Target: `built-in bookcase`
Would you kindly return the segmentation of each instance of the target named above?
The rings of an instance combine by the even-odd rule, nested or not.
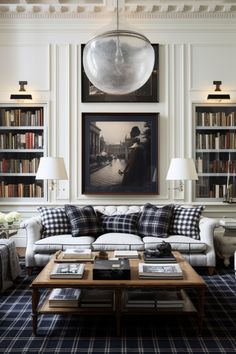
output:
[[[37,104],[33,105],[7,105],[1,104],[0,107],[0,195],[1,201],[12,201],[21,199],[27,201],[47,200],[46,186],[44,181],[35,180],[36,173],[38,168],[40,156],[46,156],[47,152],[46,131],[46,105]]]
[[[195,120],[195,142],[194,140],[196,166],[199,179],[195,185],[195,200],[200,201],[231,201],[236,198],[235,174],[236,170],[236,105],[220,105],[198,105],[194,106]]]

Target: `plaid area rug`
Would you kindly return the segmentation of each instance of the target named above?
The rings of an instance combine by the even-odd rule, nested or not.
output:
[[[202,274],[208,285],[206,293],[205,318],[202,334],[198,335],[196,319],[190,317],[168,316],[163,317],[151,316],[127,317],[123,319],[122,336],[116,338],[114,318],[106,316],[89,316],[85,317],[73,316],[45,315],[39,317],[38,328],[38,334],[35,338],[32,334],[31,311],[31,293],[29,286],[33,278],[23,274],[15,285],[0,296],[0,353],[49,353],[77,353],[86,354],[91,353],[104,354],[108,353],[117,354],[143,353],[147,354],[160,353],[236,353],[236,280],[232,269],[218,271],[217,275],[209,276]],[[190,295],[195,301],[197,296],[194,289]],[[42,298],[47,294],[43,293]]]

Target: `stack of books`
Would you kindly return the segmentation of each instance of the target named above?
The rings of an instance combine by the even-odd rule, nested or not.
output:
[[[80,279],[82,278],[84,273],[85,265],[84,263],[58,263],[54,265],[53,269],[50,274],[50,278],[53,279]]]
[[[98,289],[84,289],[81,296],[80,303],[80,307],[87,307],[94,308],[101,307],[112,308],[113,306],[113,292],[112,290]]]
[[[139,258],[139,256],[138,251],[134,250],[115,250],[114,253],[114,257],[117,258],[126,258],[135,259]]]
[[[169,290],[161,290],[156,293],[157,295],[157,299],[156,304],[157,308],[171,308],[169,309],[178,308],[183,308],[184,304],[184,300],[182,296],[181,291]]]
[[[125,299],[125,306],[129,308],[137,307],[150,308],[155,308],[155,292],[142,290],[134,290],[132,291],[126,291],[124,295]]]
[[[139,276],[140,278],[153,279],[183,279],[183,273],[178,263],[169,263],[171,264],[165,263],[161,264],[151,263],[148,264],[144,263],[139,263]]]
[[[81,290],[79,289],[65,288],[56,288],[51,291],[49,298],[49,306],[52,307],[78,307],[79,303],[79,299],[81,294]]]
[[[92,254],[93,256],[91,249],[87,249],[69,248],[63,252],[63,254],[62,258],[65,259],[88,259],[92,258]]]
[[[155,253],[149,253],[145,251],[144,254],[144,262],[147,263],[175,263],[177,262],[175,256],[171,253],[167,255],[163,254],[161,255],[155,255]]]

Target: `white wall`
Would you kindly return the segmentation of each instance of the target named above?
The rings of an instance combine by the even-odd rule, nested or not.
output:
[[[193,114],[192,107],[194,103],[205,103],[208,92],[213,90],[212,80],[222,80],[223,88],[231,94],[231,102],[236,102],[236,22],[234,18],[167,19],[156,19],[147,15],[139,19],[131,16],[129,22],[154,43],[160,43],[160,102],[153,103],[81,103],[81,54],[80,45],[88,40],[99,29],[109,21],[109,15],[104,19],[88,16],[87,20],[80,21],[61,19],[22,19],[0,18],[0,103],[10,103],[10,93],[17,90],[19,80],[28,80],[27,90],[31,91],[35,103],[48,103],[48,154],[61,156],[65,158],[69,181],[61,181],[55,194],[51,196],[50,205],[56,205],[68,203],[85,204],[143,204],[148,201],[156,204],[169,202],[175,200],[181,203],[193,203],[191,185],[187,185],[184,193],[170,191],[165,177],[171,157],[183,156],[192,157],[192,124]],[[81,116],[82,112],[159,112],[159,196],[88,196],[81,194]],[[229,205],[209,203],[206,207],[206,214],[211,216],[234,215],[236,207]],[[19,209],[26,218],[36,213],[37,204],[10,204],[1,206],[1,210],[5,211]]]

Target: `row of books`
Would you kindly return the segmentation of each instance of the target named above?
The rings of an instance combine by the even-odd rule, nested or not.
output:
[[[38,169],[40,158],[36,157],[35,158],[29,159],[1,159],[0,162],[0,173],[36,173]]]
[[[6,133],[0,134],[0,149],[42,149],[43,147],[43,135],[41,134],[36,133],[32,132],[21,133],[14,133],[8,132],[10,133]]]
[[[223,133],[218,132],[216,133],[207,134],[205,133],[197,133],[196,136],[196,148],[199,149],[235,149],[236,147],[236,136],[235,132],[229,132]]]
[[[74,307],[89,308],[108,307],[112,308],[114,303],[114,294],[112,290],[94,289],[86,289],[60,288],[54,288],[49,295],[49,307]],[[134,290],[124,291],[123,296],[123,301],[126,308],[159,308],[172,309],[174,308],[179,309],[184,307],[184,297],[182,291],[172,290],[166,290],[150,291],[138,289]]]
[[[6,183],[3,180],[0,185],[0,198],[7,198],[11,197],[18,198],[25,198],[27,197],[34,198],[32,197],[41,198],[43,197],[43,189],[42,185],[34,183],[28,184],[20,183],[16,184]]]
[[[0,126],[31,126],[43,126],[44,123],[43,118],[43,108],[41,108],[34,110],[26,111],[19,108],[20,109],[3,109],[3,107],[0,111]]]
[[[217,126],[221,127],[222,126],[235,126],[236,124],[236,112],[232,112],[227,114],[226,112],[218,112],[212,113],[214,112],[197,112],[196,118],[196,122],[197,126],[208,126],[212,127]]]
[[[196,197],[201,198],[223,198],[226,196],[227,186],[226,184],[212,184],[209,188],[209,185],[202,183],[203,184],[199,184],[197,181],[196,186]],[[233,197],[235,197],[235,191],[233,187],[233,184],[229,184],[228,187],[228,194],[229,194]]]
[[[236,160],[222,160],[216,159],[208,161],[210,159],[198,157],[196,161],[196,165],[198,173],[235,173],[236,171]]]

